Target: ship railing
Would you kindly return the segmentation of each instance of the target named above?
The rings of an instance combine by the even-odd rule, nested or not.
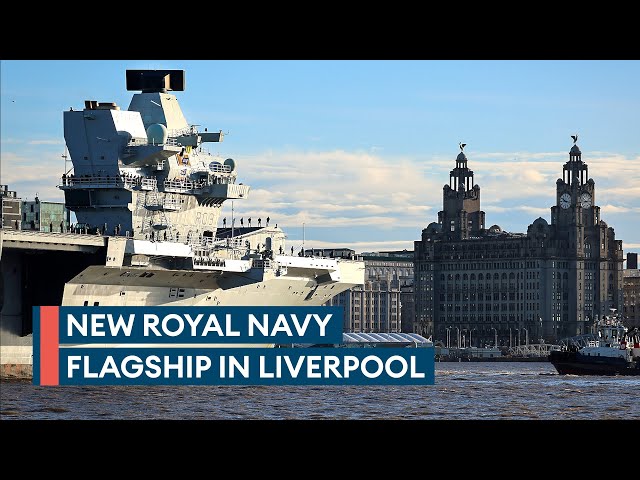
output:
[[[194,257],[194,266],[199,267],[226,267],[226,263],[225,259],[213,257],[206,255],[199,255]]]
[[[141,190],[150,191],[156,190],[157,188],[157,179],[152,177],[142,177],[138,185],[139,185]]]
[[[217,247],[232,248],[242,249],[246,251],[246,240],[239,238],[219,237],[213,238],[209,237],[205,237],[211,246]]]
[[[215,244],[214,240],[210,237],[202,236],[201,234],[197,235],[193,234],[189,234],[186,244],[191,246],[193,251],[197,252],[201,251],[206,252],[210,251]]]
[[[195,182],[188,180],[184,180],[168,179],[164,181],[164,190],[169,192],[182,193],[192,193],[197,194],[202,193],[202,190],[205,184],[201,182]]]
[[[235,238],[215,238],[206,236],[208,237],[196,237],[190,240],[190,244],[196,248],[210,249],[235,249],[247,252],[248,249],[246,240]]]
[[[208,167],[209,172],[214,173],[231,173],[231,167],[227,165],[222,164],[218,164],[214,162],[211,162]]]
[[[198,131],[196,127],[196,125],[192,125],[178,129],[172,129],[167,131],[169,137],[179,137],[185,135],[189,135],[193,134],[198,133]]]
[[[165,145],[174,146],[179,146],[176,138],[168,137],[164,143],[160,143],[150,142],[146,140],[140,139],[134,139],[128,142],[123,151],[126,154],[133,154],[136,147],[147,146],[161,146]]]
[[[157,179],[150,177],[143,177],[138,175],[132,176],[122,174],[110,176],[85,175],[77,176],[62,176],[60,186],[68,188],[129,188],[133,189],[139,187],[143,190],[154,190],[157,186]]]
[[[256,268],[263,269],[271,268],[271,260],[269,259],[258,259],[254,258],[253,260],[252,258],[252,268]]]
[[[564,347],[575,346],[579,348],[583,348],[587,346],[589,341],[599,341],[598,337],[592,333],[586,333],[588,334],[583,334],[565,338],[559,340],[558,344]]]
[[[228,174],[210,175],[207,179],[207,185],[226,184],[235,184],[236,176],[234,172],[229,172]]]
[[[195,241],[191,239],[185,243],[190,246],[194,254],[194,258],[199,257],[203,257],[222,258],[215,253],[224,251],[224,258],[231,259],[241,259],[247,254],[247,250],[245,246],[232,242],[228,245],[225,243],[220,243],[208,237],[204,237],[200,242],[196,237]]]
[[[166,210],[170,210],[174,211],[182,209],[181,208],[181,203],[176,200],[164,200],[163,204],[162,202],[162,207]]]
[[[205,236],[207,237],[202,237],[201,244],[202,245],[206,247],[210,247],[215,245],[216,243],[215,239],[213,237]]]
[[[126,185],[119,175],[107,176],[86,175],[76,176],[74,175],[68,176],[62,175],[60,187],[73,188],[85,188],[89,187],[104,188],[121,188]]]
[[[154,210],[159,210],[176,211],[181,210],[181,203],[174,199],[169,200],[167,199],[153,198],[144,205],[145,207]]]

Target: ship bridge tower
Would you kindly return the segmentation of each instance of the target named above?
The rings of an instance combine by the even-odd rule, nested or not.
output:
[[[484,229],[485,213],[480,210],[480,187],[474,183],[474,172],[468,168],[468,161],[464,151],[465,143],[459,143],[460,151],[456,159],[456,167],[450,171],[450,182],[443,187],[443,210],[438,213],[438,223],[442,225],[442,233],[450,239],[466,239]]]

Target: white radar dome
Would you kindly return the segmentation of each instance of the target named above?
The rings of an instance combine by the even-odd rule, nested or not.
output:
[[[166,143],[168,136],[167,128],[162,124],[151,124],[147,129],[147,139],[150,144],[163,145]]]

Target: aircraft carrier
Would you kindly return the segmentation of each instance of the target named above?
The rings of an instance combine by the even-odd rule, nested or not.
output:
[[[286,232],[266,222],[237,226],[234,219],[218,228],[224,202],[247,199],[251,187],[238,181],[239,167],[235,160],[211,154],[205,146],[224,141],[224,132],[203,130],[187,122],[174,92],[186,90],[184,70],[126,70],[126,88],[135,92],[126,111],[114,103],[86,100],[83,107],[63,112],[64,136],[72,167],[61,175],[58,187],[64,191],[66,205],[78,219],[73,231],[47,232],[0,230],[1,275],[0,280],[0,347],[2,372],[6,376],[17,370],[15,366],[30,364],[32,320],[31,306],[48,305],[81,306],[214,306],[321,305],[339,293],[364,282],[364,263],[355,259],[300,256],[286,245]]]

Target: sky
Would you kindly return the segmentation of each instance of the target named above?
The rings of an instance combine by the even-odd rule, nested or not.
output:
[[[539,216],[550,222],[550,207],[555,204],[555,183],[561,174],[575,135],[596,187],[595,204],[601,207],[601,218],[614,229],[626,252],[640,252],[640,60],[123,60],[1,60],[0,65],[0,181],[24,199],[63,201],[63,194],[56,186],[64,168],[63,110],[83,108],[85,99],[116,103],[126,110],[134,92],[126,91],[125,69],[181,69],[186,71],[186,91],[175,93],[188,122],[211,131],[223,130],[225,137],[221,144],[206,144],[211,151],[238,163],[238,181],[251,186],[249,198],[232,202],[235,217],[269,218],[287,233],[288,244],[299,250],[304,238],[305,248],[351,248],[358,252],[413,249],[413,243],[442,208],[442,194],[462,142],[476,183],[481,187],[481,208],[486,214],[486,226],[497,224],[508,232],[523,232]],[[225,202],[221,217],[231,218],[231,201]]]

